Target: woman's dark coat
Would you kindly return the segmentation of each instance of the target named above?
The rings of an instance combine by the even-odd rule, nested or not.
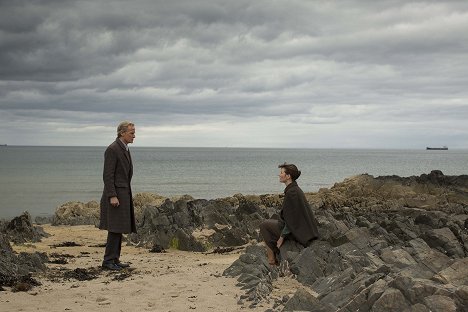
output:
[[[118,138],[105,150],[103,176],[104,188],[100,204],[100,221],[99,228],[107,230],[116,233],[127,233],[136,232],[136,228],[133,203],[132,198],[131,181],[133,173],[133,167],[131,157],[129,152],[127,152],[125,144]],[[119,201],[119,206],[115,207],[110,205],[110,198],[116,196]]]
[[[312,240],[316,239],[319,235],[318,230],[318,224],[307,200],[303,192],[298,185],[296,181],[294,181],[285,188],[285,193],[282,210],[281,211],[281,218],[283,219],[295,240],[305,246],[308,246]]]

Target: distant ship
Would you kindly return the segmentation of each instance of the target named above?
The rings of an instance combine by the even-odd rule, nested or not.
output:
[[[446,146],[442,146],[444,147],[426,147],[426,150],[448,150],[448,147]]]
[[[0,144],[0,146],[7,146],[7,144]]]

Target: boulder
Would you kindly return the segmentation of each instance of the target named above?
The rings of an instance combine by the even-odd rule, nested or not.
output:
[[[454,312],[458,311],[457,306],[452,298],[446,296],[436,295],[432,295],[434,296],[429,296],[424,299],[424,303],[426,307],[428,307],[429,311],[438,312]]]
[[[245,290],[247,294],[247,300],[257,303],[266,298],[271,292],[273,288],[272,284],[272,280],[275,276],[276,272],[270,272],[268,261],[266,255],[265,247],[258,245],[252,245],[247,247],[245,253],[240,256],[236,261],[223,272],[223,276],[238,277],[238,286]]]
[[[85,203],[78,201],[70,201],[58,206],[53,217],[36,217],[36,222],[41,223],[50,223],[53,225],[98,225],[100,216],[100,204],[96,201],[92,201]],[[176,196],[169,198],[156,194],[146,192],[142,193],[138,193],[134,195],[133,200],[135,215],[137,222],[141,221],[142,212],[145,207],[150,206],[161,206],[168,199],[174,202],[180,200],[186,200],[184,201],[194,200],[194,198],[188,195]]]
[[[37,252],[33,253],[24,253],[16,254],[11,247],[7,235],[0,233],[0,290],[2,286],[13,287],[19,283],[27,283],[33,286],[38,283],[30,278],[30,273],[35,272],[41,272],[46,270],[45,262],[48,262],[48,258],[46,254]]]
[[[332,306],[325,304],[321,302],[304,288],[299,288],[295,293],[286,303],[282,311],[303,311],[326,312],[333,312],[336,310]]]
[[[412,256],[415,261],[420,264],[424,266],[431,272],[434,274],[438,272],[442,269],[447,267],[452,260],[447,255],[436,250],[431,248],[421,237],[407,242],[407,247],[405,248]]]
[[[451,284],[457,286],[468,285],[468,258],[464,258],[455,261],[454,263],[447,267],[442,270],[435,275],[434,274],[433,280],[445,284]]]
[[[384,312],[403,311],[409,310],[411,307],[410,303],[406,299],[400,290],[392,288],[387,288],[380,297],[380,298],[376,300],[370,311],[380,312]]]
[[[56,210],[51,225],[88,225],[90,224],[98,226],[99,222],[100,214],[99,207],[99,203],[96,201],[91,201],[87,203],[84,203],[76,201],[71,201],[63,204],[59,206]]]
[[[440,251],[446,254],[450,257],[463,258],[465,255],[463,248],[458,240],[450,229],[446,227],[442,228],[429,230],[422,235],[422,237],[430,247]]]
[[[258,229],[260,222],[265,219],[266,215],[259,199],[251,200],[238,194],[235,200],[220,199],[212,200],[193,200],[181,199],[174,202],[168,199],[160,206],[147,205],[142,209],[140,220],[137,225],[138,234],[129,235],[129,239],[134,243],[144,246],[160,245],[165,248],[174,247],[182,250],[205,251],[218,247],[227,247],[244,245],[254,239],[258,239]]]
[[[8,238],[11,241],[16,244],[20,244],[28,242],[36,242],[40,241],[44,237],[49,237],[40,226],[33,226],[30,214],[28,212],[24,212],[23,214],[19,216],[14,218],[10,221],[3,224],[0,232],[4,233]]]

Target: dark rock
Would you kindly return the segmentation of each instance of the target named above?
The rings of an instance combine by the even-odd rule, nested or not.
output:
[[[42,285],[41,284],[41,283],[36,280],[37,279],[32,278],[30,274],[29,274],[19,277],[18,279],[12,286],[12,291],[15,292],[21,292],[19,291],[25,292],[31,290],[33,287]]]
[[[269,268],[264,247],[255,245],[247,247],[245,253],[240,256],[234,263],[223,272],[224,276],[238,277],[238,286],[245,290],[249,295],[248,300],[253,301],[258,301],[264,299],[271,293],[272,288],[272,273]]]
[[[45,264],[49,260],[46,253],[40,252],[31,253],[21,252],[16,256],[16,260],[19,265],[16,271],[22,275],[25,275],[31,272],[42,272],[46,270]]]
[[[297,275],[297,279],[302,283],[307,285],[311,285],[318,279],[326,275],[327,268],[329,265],[328,261],[330,252],[331,246],[328,242],[320,241],[316,241],[309,247],[304,249],[295,259],[291,265],[291,272]]]
[[[19,216],[14,218],[5,225],[2,231],[4,233],[8,236],[10,241],[16,244],[22,244],[28,242],[38,242],[44,237],[48,237],[48,234],[44,232],[42,228],[37,226],[33,226],[30,214],[28,212],[24,212],[23,214]]]
[[[414,222],[415,224],[423,227],[423,229],[435,229],[440,228],[445,226],[447,214],[444,213],[440,211],[422,211],[421,214],[415,217]]]
[[[434,295],[452,295],[455,290],[444,285],[438,284],[433,281],[422,279],[418,279],[405,276],[399,276],[389,283],[389,286],[400,290],[405,297],[411,304],[422,303],[424,300],[424,298]]]
[[[46,268],[44,263],[48,261],[48,256],[44,253],[24,253],[16,254],[11,247],[7,236],[1,233],[0,234],[0,289],[2,286],[13,287],[18,284],[16,290],[26,289],[30,286],[35,286],[35,284],[31,279],[30,273],[45,271]]]
[[[237,248],[233,247],[217,247],[210,253],[214,253],[221,254],[228,253],[233,251]]]
[[[184,230],[180,228],[175,231],[174,236],[171,242],[171,247],[182,250],[199,251],[205,251],[207,248],[200,242],[196,240],[193,236],[189,234]]]
[[[445,284],[451,284],[457,286],[468,285],[468,258],[465,258],[457,260],[439,272],[435,275],[434,275],[432,279],[438,282]]]
[[[338,237],[339,237],[349,229],[343,221],[336,220],[330,212],[324,211],[323,213],[316,216],[318,221],[320,225],[319,229],[319,233],[322,240],[331,241],[336,241]]]
[[[205,200],[179,200],[175,202],[167,200],[160,206],[147,206],[142,209],[140,221],[137,225],[139,234],[133,234],[128,236],[131,241],[142,246],[150,246],[158,244],[165,248],[171,247],[183,250],[198,251],[205,251],[218,247],[228,247],[245,245],[253,238],[258,239],[258,228],[260,223],[266,216],[260,200],[251,200],[238,194],[237,197],[229,199]]]
[[[303,311],[326,312],[333,312],[336,310],[332,306],[325,304],[321,302],[306,290],[300,287],[293,296],[285,305],[283,311]]]
[[[386,312],[386,311],[390,312],[397,311],[404,311],[410,309],[411,306],[399,289],[387,288],[380,297],[381,298],[377,299],[372,308],[372,311]]]
[[[422,237],[430,247],[440,251],[446,254],[451,257],[463,258],[465,255],[463,249],[458,240],[453,233],[449,228],[445,227],[445,228],[430,230],[424,233]]]
[[[468,285],[465,285],[458,287],[455,292],[456,295],[459,299],[461,304],[459,305],[466,307],[468,307]]]
[[[431,312],[431,310],[424,305],[420,303],[418,303],[416,304],[411,306],[409,312]]]
[[[364,288],[360,287],[356,290],[355,295],[351,297],[351,300],[344,304],[343,307],[338,310],[340,312],[348,312],[361,311],[363,312],[370,311],[375,302],[384,292],[387,287],[388,289],[387,282],[383,279],[377,279],[373,284],[368,286]]]
[[[329,304],[339,308],[347,306],[349,307],[350,298],[355,298],[355,296],[360,294],[363,296],[367,296],[368,291],[370,291],[369,285],[373,284],[378,280],[384,277],[384,274],[378,273],[371,275],[365,272],[356,273],[350,268],[335,276],[334,275],[332,280],[328,280],[329,284],[326,284],[327,280],[325,279],[321,279],[314,284],[312,288],[320,292],[319,298],[321,302]]]
[[[430,311],[439,312],[456,312],[457,310],[457,306],[452,298],[446,296],[434,295],[433,296],[429,296],[425,298],[424,299],[424,304],[428,307]]]
[[[244,273],[249,274],[267,276],[269,273],[268,264],[266,256],[264,247],[260,246],[247,246],[245,253],[240,256],[234,263],[223,272],[223,275],[227,276],[236,277]]]
[[[281,261],[286,261],[290,263],[292,263],[294,260],[300,253],[304,248],[301,244],[294,240],[288,239],[286,239],[279,249],[280,249],[280,256],[279,256]]]
[[[402,249],[401,248],[395,249],[388,247],[389,248],[384,248],[380,253],[380,258],[385,262],[399,269],[405,268],[405,267],[409,266],[416,265],[417,263],[409,253]]]
[[[452,260],[445,254],[433,249],[422,239],[418,238],[419,239],[410,240],[407,244],[408,247],[404,248],[406,250],[412,255],[415,261],[420,264],[424,266],[431,272],[434,274],[438,272],[442,269],[447,267]]]
[[[164,253],[166,252],[164,248],[161,246],[157,244],[155,244],[150,250],[151,253]]]

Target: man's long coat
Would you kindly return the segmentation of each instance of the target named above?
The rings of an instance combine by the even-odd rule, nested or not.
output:
[[[118,137],[106,150],[104,156],[104,165],[103,174],[104,188],[100,204],[100,221],[99,228],[107,230],[116,233],[127,233],[136,232],[136,228],[132,196],[131,183],[133,172],[132,160],[130,154],[126,149],[125,145]],[[110,198],[115,196],[119,199],[119,207],[110,206]]]

